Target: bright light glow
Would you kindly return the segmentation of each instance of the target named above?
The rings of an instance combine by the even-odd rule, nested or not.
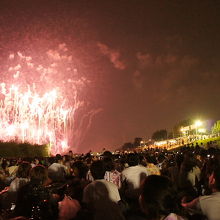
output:
[[[157,146],[161,146],[167,144],[167,141],[161,141],[153,143]]]
[[[68,147],[68,145],[66,141],[62,141],[61,143],[62,149],[67,149]]]
[[[198,131],[200,133],[206,133],[206,129],[204,128],[199,128]]]
[[[195,123],[195,127],[200,127],[202,124],[203,123],[199,120],[198,119]]]
[[[95,109],[90,104],[89,97],[83,94],[84,88],[92,82],[78,72],[77,68],[72,56],[65,43],[61,43],[56,48],[52,48],[44,53],[40,52],[36,49],[33,59],[28,53],[28,57],[22,52],[12,53],[7,56],[8,60],[1,60],[0,85],[0,141],[6,142],[11,141],[34,144],[46,144],[50,147],[52,154],[63,153],[69,149],[76,150],[85,139],[85,135],[91,127],[93,117],[101,111],[101,108]]]
[[[0,95],[4,95],[4,99],[1,100],[0,105],[0,139],[6,142],[13,140],[35,144],[45,144],[49,143],[56,147],[60,146],[63,150],[68,147],[67,142],[63,140],[69,137],[66,132],[67,123],[71,114],[72,108],[64,109],[64,100],[60,100],[57,96],[57,91],[53,90],[41,96],[35,92],[29,87],[25,92],[20,91],[19,88],[13,85],[7,90],[4,84],[0,84],[0,90],[5,92],[0,92]],[[59,150],[53,149],[57,152]]]
[[[15,125],[8,125],[10,126],[6,127],[6,133],[5,131],[6,137],[12,138],[10,137],[13,136],[15,133],[16,129]]]
[[[178,142],[174,139],[170,139],[169,142],[169,143],[174,144]]]

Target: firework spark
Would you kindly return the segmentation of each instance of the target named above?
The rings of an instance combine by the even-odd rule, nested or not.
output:
[[[20,52],[14,54],[10,54],[8,60],[16,63],[8,68],[5,79],[0,85],[0,139],[5,142],[9,141],[26,142],[33,144],[50,144],[53,154],[63,152],[68,149],[72,138],[73,138],[74,120],[75,114],[78,109],[83,106],[84,102],[79,100],[78,95],[79,88],[82,88],[87,79],[77,77],[77,69],[71,65],[73,57],[66,54],[68,51],[65,44],[60,44],[57,50],[49,50],[46,54],[45,65],[35,63],[31,56],[26,56]]]
[[[13,85],[8,89],[6,88],[4,83],[2,83],[0,89],[1,87],[1,93],[4,97],[0,104],[0,139],[4,141],[9,141],[13,140],[21,142],[27,142],[33,144],[48,144],[54,146],[53,153],[65,150],[68,145],[68,135],[67,130],[68,122],[72,113],[72,108],[65,108],[65,101],[59,99],[61,98],[56,90],[50,91],[41,96],[32,89],[28,87],[26,92],[20,92],[18,87]]]

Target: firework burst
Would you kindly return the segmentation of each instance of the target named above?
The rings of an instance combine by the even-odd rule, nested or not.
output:
[[[84,101],[79,100],[78,93],[88,81],[84,78],[78,76],[77,70],[72,63],[72,56],[67,55],[68,50],[65,44],[60,44],[56,50],[50,50],[45,53],[44,65],[35,62],[31,56],[26,56],[20,52],[14,54],[10,54],[8,59],[10,64],[7,69],[6,73],[2,74],[0,89],[0,139],[5,142],[9,141],[26,142],[33,144],[50,144],[53,154],[63,152],[68,149],[73,137],[75,114],[78,109],[84,105]]]

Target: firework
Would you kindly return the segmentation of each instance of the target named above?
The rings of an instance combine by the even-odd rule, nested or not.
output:
[[[0,87],[0,139],[4,142],[13,141],[34,144],[49,144],[53,154],[57,153],[61,153],[68,149],[72,138],[74,118],[77,109],[84,103],[78,100],[78,89],[82,84],[82,80],[76,77],[76,69],[69,65],[72,61],[72,57],[64,54],[67,50],[65,44],[59,45],[59,51],[51,50],[46,53],[47,62],[46,65],[38,64],[33,61],[32,57],[23,55],[21,52],[9,55],[9,61],[15,63],[14,66],[9,66],[7,72],[4,76],[5,82],[2,80]]]
[[[53,152],[64,151],[68,144],[68,128],[72,113],[72,108],[65,108],[65,102],[62,98],[58,91],[54,90],[48,92],[41,96],[32,88],[28,87],[26,92],[20,91],[18,87],[12,85],[8,88],[6,88],[6,84],[2,83],[0,89],[1,87],[1,94],[3,97],[0,103],[0,139],[4,141],[10,141],[12,140],[22,142],[27,142],[33,144],[50,144],[53,148]]]

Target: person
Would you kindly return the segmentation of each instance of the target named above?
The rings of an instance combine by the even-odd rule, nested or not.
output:
[[[146,160],[146,168],[149,176],[150,175],[160,175],[160,169],[155,165],[156,159],[154,161],[154,157],[149,155],[147,155],[145,156]]]
[[[141,208],[141,209],[145,215],[144,219],[151,220],[183,220],[184,218],[180,216],[181,210],[181,205],[179,201],[178,202],[177,194],[171,181],[171,180],[166,177],[162,176],[155,175],[151,175],[147,177],[143,183],[140,198],[139,196],[139,201]]]
[[[110,157],[105,157],[103,160],[106,172],[105,173],[104,179],[108,181],[113,183],[118,186],[119,189],[121,186],[121,173],[119,172],[115,169],[115,165],[113,161]]]
[[[94,179],[94,181],[89,184],[84,188],[83,197],[83,202],[85,203],[92,213],[93,217],[93,219],[97,220],[106,219],[118,219],[120,220],[125,219],[119,209],[118,202],[121,200],[118,189],[116,185],[108,181],[104,180],[105,170],[104,166],[103,161],[99,160],[93,162],[90,167],[91,173]]]
[[[215,167],[212,173],[209,177],[209,186],[212,192],[212,194],[198,197],[192,201],[186,203],[184,200],[181,205],[187,209],[192,209],[201,211],[203,215],[205,215],[208,219],[209,220],[219,220],[220,218],[220,167],[219,165]]]
[[[19,188],[20,188],[24,185],[29,181],[29,173],[31,168],[31,164],[29,162],[25,162],[25,161],[20,164],[19,165],[16,173],[16,177],[11,183],[9,188],[9,192],[17,192]]]
[[[66,172],[66,168],[63,164],[62,156],[59,154],[57,154],[55,158],[54,164],[53,162],[48,168],[48,175],[50,179],[54,182],[61,182],[65,181]]]
[[[185,197],[189,200],[191,200],[197,197],[198,195],[198,185],[200,178],[200,170],[196,164],[196,163],[192,154],[190,153],[185,153],[183,161],[181,164],[179,173],[178,178],[178,185],[179,189]]]
[[[71,169],[72,167],[74,177],[73,177],[72,181],[68,184],[69,186],[68,188],[71,192],[71,197],[76,199],[80,202],[82,202],[83,193],[83,189],[91,182],[87,180],[86,181],[86,177],[88,170],[88,166],[87,168],[86,164],[81,161],[76,161],[72,164],[71,165]]]
[[[18,190],[18,193],[14,212],[15,216],[22,216],[37,220],[39,219],[44,220],[50,219],[54,219],[54,220],[58,218],[58,204],[53,197],[48,189],[46,185],[48,178],[47,170],[44,166],[40,165],[36,165],[38,166],[33,167],[30,172],[30,182],[25,185]]]
[[[16,201],[18,190],[23,186],[29,182],[29,175],[31,167],[31,164],[28,162],[23,162],[19,164],[16,174],[16,178],[11,182],[9,188],[8,186],[8,190],[5,194],[3,198],[4,207],[13,208],[13,205]]]
[[[116,203],[120,201],[121,200],[118,189],[116,185],[108,181],[104,180],[105,170],[104,166],[103,161],[97,160],[99,161],[94,161],[90,167],[91,173],[94,179],[94,181],[87,185],[84,190],[83,197],[83,201],[87,203],[95,202],[94,201],[95,199],[99,199],[103,198],[104,200],[106,195],[101,192],[97,186],[103,184],[108,192],[108,196],[111,201]]]
[[[122,195],[123,193],[125,197],[130,199],[134,199],[138,198],[139,194],[139,188],[141,184],[141,183],[148,174],[147,168],[139,164],[139,157],[138,155],[134,153],[130,153],[127,158],[127,162],[129,166],[129,167],[124,169],[122,172],[122,185],[121,189]]]

